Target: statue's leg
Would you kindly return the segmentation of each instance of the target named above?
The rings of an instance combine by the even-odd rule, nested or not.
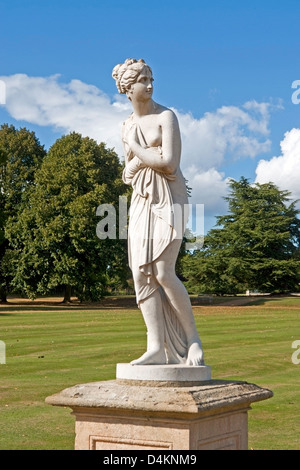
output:
[[[166,364],[164,325],[161,294],[157,288],[146,298],[142,300],[139,300],[139,306],[142,312],[147,331],[147,351],[139,358],[130,363],[134,365],[155,364]],[[146,282],[146,276],[137,269],[137,271],[133,270],[133,274],[136,291],[138,292],[140,285],[142,285]]]
[[[175,265],[181,243],[181,240],[175,239],[164,251],[160,257],[153,264],[153,272],[158,282],[163,288],[169,303],[171,304],[182,326],[186,335],[188,349],[187,364],[192,365],[200,365],[204,363],[204,357],[200,339],[197,330],[190,300],[185,287],[175,274]]]

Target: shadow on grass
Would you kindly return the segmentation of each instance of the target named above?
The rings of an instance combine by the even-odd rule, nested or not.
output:
[[[287,307],[290,303],[290,305],[295,307],[298,302],[300,308],[300,296],[296,294],[284,295],[255,295],[251,296],[241,295],[235,296],[213,297],[210,302],[205,301],[201,296],[197,297],[191,298],[192,306],[203,306],[226,307],[236,307],[259,306],[265,306],[270,303],[274,304],[276,302],[281,303],[282,307],[285,303]]]
[[[108,296],[97,302],[81,302],[76,299],[66,303],[57,299],[41,299],[33,301],[15,298],[10,299],[5,303],[0,304],[0,316],[4,316],[19,312],[38,312],[42,310],[43,312],[63,311],[96,310],[107,310],[138,309],[136,302],[135,296]],[[280,302],[292,300],[300,301],[300,297],[296,295],[280,296],[271,296],[260,296],[212,297],[212,301],[208,302],[201,297],[191,296],[191,300],[192,306],[219,307],[228,307],[232,306],[236,307],[253,306],[264,306],[271,302]]]
[[[273,296],[272,295],[265,297],[266,296],[253,297],[252,300],[250,296],[249,301],[249,305],[258,306],[266,306],[268,303],[273,302],[271,303],[278,302],[282,302],[291,300],[294,301],[300,301],[300,297],[296,295],[285,295]],[[243,304],[246,305],[248,304]]]
[[[54,311],[100,310],[125,309],[130,309],[137,308],[136,300],[135,297],[128,296],[118,297],[106,297],[97,302],[81,302],[76,299],[70,302],[57,301],[51,300],[38,300],[32,301],[21,299],[9,299],[7,302],[0,304],[0,315],[8,315],[14,312],[32,312],[45,311],[49,312]]]

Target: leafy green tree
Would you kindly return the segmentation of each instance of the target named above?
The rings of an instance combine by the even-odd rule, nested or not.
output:
[[[299,262],[300,228],[299,212],[296,208],[296,203],[290,201],[290,192],[279,190],[273,183],[261,184],[250,184],[247,179],[243,178],[239,181],[231,180],[230,185],[231,193],[227,198],[229,210],[228,214],[217,218],[217,228],[213,228],[206,236],[203,249],[185,257],[184,264],[184,272],[188,280],[187,288],[193,287],[198,290],[218,293],[216,294],[236,293],[250,289],[266,292],[282,292],[297,289],[300,281]]]
[[[34,178],[35,172],[41,165],[42,161],[46,154],[46,151],[34,134],[25,128],[17,129],[11,125],[4,124],[0,128],[0,290],[1,300],[5,302],[11,278],[7,262],[10,257],[9,243],[5,235],[5,228],[9,218],[11,226],[16,222],[22,210],[27,204],[30,192],[34,186]]]
[[[50,149],[41,167],[36,173],[34,191],[32,191],[28,205],[24,209],[16,224],[7,226],[7,236],[14,250],[11,257],[11,268],[14,274],[12,283],[15,288],[25,293],[28,297],[33,298],[38,294],[44,295],[57,288],[64,288],[64,301],[70,301],[71,291],[81,299],[97,300],[101,297],[108,281],[108,270],[118,256],[119,266],[124,265],[126,258],[126,240],[99,239],[96,234],[96,227],[99,219],[96,215],[97,207],[101,204],[118,204],[118,197],[126,191],[121,178],[122,168],[115,152],[87,137],[83,138],[79,133],[72,133],[57,140]]]

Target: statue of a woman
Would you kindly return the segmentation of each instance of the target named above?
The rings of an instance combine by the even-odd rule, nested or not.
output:
[[[184,286],[175,274],[175,265],[186,224],[184,206],[188,202],[185,182],[180,169],[181,143],[180,132],[176,116],[171,110],[154,102],[152,98],[153,90],[152,69],[142,60],[128,59],[122,64],[116,65],[112,71],[119,92],[127,95],[133,107],[133,112],[123,124],[122,137],[125,159],[125,167],[122,180],[133,187],[128,233],[129,264],[132,271],[138,307],[141,309],[147,329],[147,351],[139,358],[130,363],[135,365],[154,364],[172,364],[181,363],[195,366],[204,364],[201,342],[195,324],[194,317],[189,297]]]

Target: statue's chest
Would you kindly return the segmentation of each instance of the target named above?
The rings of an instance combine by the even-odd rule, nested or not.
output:
[[[162,145],[162,133],[161,126],[154,122],[149,119],[143,121],[138,123],[138,134],[140,141],[141,146],[155,147]]]

